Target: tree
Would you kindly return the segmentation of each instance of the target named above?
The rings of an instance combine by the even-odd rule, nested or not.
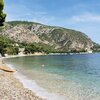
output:
[[[19,51],[18,47],[8,46],[7,48],[6,46],[5,53],[7,53],[9,55],[17,55]]]
[[[4,20],[5,22],[6,15],[7,14],[3,13],[4,5],[4,0],[0,0],[0,26],[3,26]]]

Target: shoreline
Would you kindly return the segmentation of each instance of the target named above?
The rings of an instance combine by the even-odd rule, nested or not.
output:
[[[30,54],[24,55],[26,54],[20,55],[8,55],[4,57],[1,57],[2,59],[7,58],[12,58],[17,57],[21,57],[34,56],[39,56],[48,55],[46,54],[41,54],[43,53],[39,54],[41,53],[37,53],[35,54]]]
[[[35,94],[36,97],[39,97],[39,99],[29,99],[32,100],[64,100],[66,99],[62,96],[60,96],[54,93],[50,93],[46,90],[38,85],[35,81],[36,80],[31,80],[27,78],[29,77],[25,76],[19,72],[16,71],[16,68],[10,64],[6,65],[8,64],[5,63],[6,66],[12,70],[15,70],[16,72],[14,72],[13,77],[18,80],[18,82],[22,84],[25,89],[27,89]],[[24,55],[22,56],[16,55],[12,56],[6,57],[2,57],[2,60],[5,59],[13,58],[20,57],[37,56],[45,56],[43,55]]]
[[[4,70],[0,70],[0,100],[46,100],[44,98],[39,96],[34,92],[28,88],[25,87],[21,81],[20,83],[20,80],[16,78],[14,74],[16,74],[16,72],[12,73],[3,71]],[[5,69],[14,70],[12,68],[8,66],[4,63],[2,62],[4,58],[0,58],[0,67],[7,68]],[[9,57],[5,57],[5,59],[7,58]],[[10,58],[12,58],[11,55]]]
[[[4,57],[0,57],[0,60],[2,58],[3,59],[10,58],[21,57],[34,56],[40,56],[53,55],[76,55],[74,54],[78,55],[77,54],[81,55],[88,54],[98,54],[98,52],[94,52],[90,53],[85,52],[83,53],[51,53],[47,54],[41,53],[30,54],[24,55],[26,54],[20,55],[8,55]],[[100,54],[100,53],[99,52],[99,54]]]
[[[27,94],[29,96],[28,99],[26,99],[27,97],[24,97],[22,95],[20,95],[20,93],[18,92],[18,94],[14,94],[15,97],[16,95],[21,97],[22,96],[24,99],[3,99],[3,100],[47,100],[48,99],[48,100],[51,100],[50,98],[54,96],[54,99],[52,98],[52,100],[61,100],[62,97],[60,99],[57,99],[57,98],[60,98],[58,96],[57,97],[55,97],[55,95],[54,94],[50,94],[45,91],[47,92],[37,85],[34,81],[34,80],[32,81],[32,80],[27,79],[27,77],[23,76],[21,77],[21,73],[18,72],[17,73],[16,72],[13,74],[13,73],[8,73],[8,72],[5,72],[0,70],[0,78],[2,76],[2,81],[1,81],[1,79],[0,79],[0,85],[1,85],[1,87],[5,87],[7,85],[9,87],[9,91],[16,91],[17,92],[17,91],[29,91],[30,92],[24,93]],[[6,68],[9,68],[9,69],[14,70],[14,67],[11,66],[11,65],[8,66],[8,65],[2,62],[3,61],[3,59],[7,59],[7,58],[15,58],[15,57],[25,57],[25,56],[37,56],[37,55],[34,55],[32,54],[32,55],[14,55],[14,56],[2,57],[2,58],[0,58],[0,68],[1,66],[5,66]],[[22,89],[18,90],[17,88],[16,90],[14,88],[16,88],[16,84],[19,84],[20,88]],[[12,90],[12,88],[10,88],[10,86],[12,87],[11,85],[12,85],[12,83],[14,84],[13,90]],[[1,83],[2,82],[6,83],[5,85],[2,85],[3,83]],[[37,89],[38,91],[34,91],[34,89],[39,88]],[[2,92],[0,92],[0,95],[2,95]],[[0,100],[1,100],[1,98],[2,96],[0,96]],[[11,95],[7,92],[6,94],[8,93],[9,95]],[[41,56],[41,55],[38,55],[38,56]],[[33,85],[33,87],[30,86]],[[29,86],[26,85],[28,84]],[[7,80],[5,80],[7,78]],[[9,82],[11,82],[10,84]],[[3,91],[4,89],[2,89]],[[7,91],[6,89],[5,91]],[[33,98],[31,99],[31,97]],[[29,84],[32,83],[32,84]],[[32,88],[35,87],[35,88]],[[8,96],[8,97],[11,98]],[[17,76],[16,75],[17,74]],[[5,82],[5,81],[7,81]],[[14,81],[12,82],[12,81]],[[0,89],[1,90],[1,88]],[[40,90],[42,90],[40,91]],[[44,94],[42,95],[42,94]],[[13,97],[13,95],[12,96]],[[34,98],[36,98],[34,99]],[[11,80],[10,80],[11,79]],[[4,80],[4,81],[3,80]],[[56,99],[55,98],[56,98]],[[64,100],[64,99],[63,100]]]
[[[66,100],[61,96],[60,98],[60,96],[53,93],[50,93],[46,90],[38,85],[35,81],[36,80],[32,80],[28,79],[28,77],[24,75],[19,72],[18,72],[14,69],[17,69],[13,66],[9,64],[7,65],[6,63],[5,65],[12,70],[15,70],[17,72],[14,72],[13,77],[18,80],[18,82],[22,84],[24,88],[29,90],[34,93],[36,97],[39,97],[39,99],[29,99],[32,100]],[[2,57],[2,59],[6,59],[20,57],[34,56],[38,56],[36,55],[32,55],[18,56],[14,55],[16,56]]]

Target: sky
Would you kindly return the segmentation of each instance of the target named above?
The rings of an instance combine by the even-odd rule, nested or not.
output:
[[[100,44],[100,0],[4,0],[5,2],[5,8],[4,10],[7,15],[6,21],[20,20],[23,21],[32,21],[37,22],[48,25],[55,26],[59,26],[71,29],[77,30],[83,32],[89,36],[92,40]]]

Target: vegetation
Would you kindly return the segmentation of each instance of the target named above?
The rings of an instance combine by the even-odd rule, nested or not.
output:
[[[12,54],[18,54],[20,50],[18,49],[24,48],[24,53],[27,54],[33,53],[36,52],[54,53],[75,53],[86,52],[86,50],[91,50],[91,49],[93,46],[93,42],[88,37],[88,36],[81,32],[73,30],[60,27],[49,26],[38,23],[25,21],[13,21],[11,22],[7,22],[5,25],[4,29],[0,30],[0,34],[7,35],[5,36],[10,37],[11,40],[6,40],[7,41],[8,41],[7,43],[3,43],[1,42],[2,46],[1,48],[2,48],[0,52],[3,54],[3,53]],[[5,38],[4,36],[2,41],[4,42]],[[12,40],[14,40],[12,44]],[[17,46],[15,45],[18,44]],[[94,48],[93,50],[95,50]],[[7,45],[4,45],[5,44]]]
[[[9,21],[11,22],[6,22],[9,24],[13,26],[20,25],[21,24],[28,25],[37,24],[41,24],[39,23],[26,21]]]
[[[25,54],[30,53],[39,52],[43,52],[47,53],[47,54],[51,52],[51,47],[50,47],[47,45],[46,45],[39,43],[27,43],[29,44],[25,43],[23,43],[22,42],[21,47],[25,48]]]
[[[17,47],[12,46],[8,46],[7,48],[6,46],[5,52],[6,54],[11,55],[17,55],[19,52],[19,48]]]
[[[58,51],[60,50],[56,51],[56,50],[50,52],[53,53],[69,53],[67,54],[72,53],[84,53],[88,51],[82,50],[78,50],[72,49],[74,50],[66,51]]]
[[[100,52],[100,45],[95,43],[94,44],[93,49],[92,47],[93,52]]]
[[[51,49],[51,48],[46,45],[43,44],[43,45],[40,43],[36,44],[38,43],[23,43],[25,42],[21,43],[15,42],[7,38],[6,36],[0,35],[0,54],[3,56],[5,56],[5,54],[11,55],[15,55],[19,53],[19,48],[25,48],[24,53],[27,54],[31,54],[29,53],[33,54],[35,52],[42,52],[49,53]]]
[[[3,13],[4,5],[4,1],[2,0],[0,0],[0,26],[3,26],[3,22],[5,21],[6,15],[7,14]]]
[[[23,43],[15,42],[13,41],[6,37],[7,36],[0,35],[0,54],[3,56],[5,56],[5,54],[11,55],[15,55],[19,53],[19,49],[22,48],[24,48],[24,53],[27,54],[32,54],[36,52],[43,52],[48,54],[49,53],[77,53],[86,52],[84,49],[80,50],[76,50],[74,49],[69,51],[59,50],[60,49],[56,50],[52,48],[54,47],[50,46],[46,45],[47,44],[37,43],[29,43],[21,42]],[[91,49],[95,52],[100,52],[100,45],[95,44],[93,48]]]
[[[6,52],[6,48],[9,47],[10,48],[14,42],[6,37],[7,36],[0,35],[0,52],[3,57]]]

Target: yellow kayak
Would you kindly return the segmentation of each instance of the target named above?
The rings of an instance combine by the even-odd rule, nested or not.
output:
[[[8,72],[15,72],[15,70],[8,69],[6,68],[1,68],[0,66],[0,70],[2,70]]]

